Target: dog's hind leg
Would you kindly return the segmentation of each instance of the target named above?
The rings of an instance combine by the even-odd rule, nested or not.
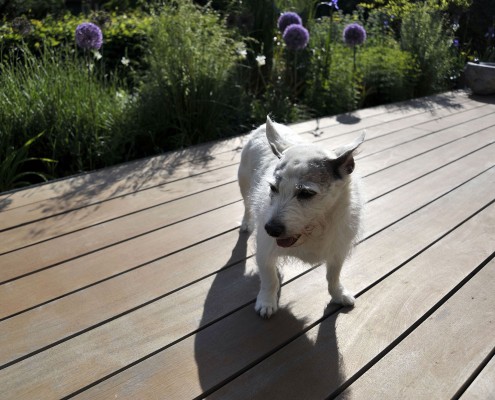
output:
[[[251,208],[249,198],[251,182],[250,181],[251,177],[249,176],[240,169],[238,173],[238,181],[240,190],[243,198],[244,208],[244,214],[240,228],[241,232],[252,232],[253,228]]]
[[[256,257],[261,283],[260,290],[256,300],[255,309],[262,318],[268,318],[278,310],[278,298],[280,286],[280,282],[276,264],[278,258],[275,254],[274,245],[270,243],[267,236],[261,244],[259,237],[264,235],[258,234],[258,243]]]
[[[240,229],[242,233],[243,232],[251,233],[253,231],[252,214],[250,208],[250,204],[248,199],[244,197],[244,213]]]
[[[327,274],[328,290],[333,302],[340,304],[344,306],[354,306],[355,300],[354,296],[349,292],[345,288],[341,283],[340,279],[340,275],[343,263],[344,260],[333,259],[335,260],[327,261]]]

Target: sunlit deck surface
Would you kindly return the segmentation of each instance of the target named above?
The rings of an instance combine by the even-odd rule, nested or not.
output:
[[[293,263],[284,267],[279,312],[269,320],[262,320],[253,310],[259,282],[254,261],[252,238],[238,232],[243,209],[236,176],[244,136],[134,162],[0,196],[0,399],[53,399],[58,398],[99,399],[323,399],[328,398],[375,399],[495,399],[495,390],[495,97],[470,97],[466,92],[455,92],[292,125],[300,135],[329,149],[349,142],[365,128],[368,136],[356,160],[356,173],[362,175],[367,201],[364,213],[364,235],[344,267],[342,280],[357,297],[355,309],[343,309],[329,302],[324,267],[307,268]]]

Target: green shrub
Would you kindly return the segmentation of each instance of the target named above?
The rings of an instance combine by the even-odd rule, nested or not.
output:
[[[397,44],[393,45],[389,43],[386,45],[380,45],[365,47],[360,55],[360,61],[363,77],[364,93],[363,106],[370,106],[404,100],[411,98],[413,94],[419,72],[419,68],[413,56],[408,52],[401,50]]]
[[[242,43],[235,40],[218,15],[209,8],[198,8],[189,1],[184,1],[177,4],[167,2],[153,23],[150,43],[149,60],[150,69],[140,92],[137,108],[131,118],[135,122],[138,138],[134,150],[146,153],[183,146],[237,133],[242,132],[240,122],[246,118],[247,111],[242,88],[237,82],[238,48],[242,47]]]
[[[421,96],[437,92],[448,89],[450,85],[449,78],[457,76],[458,59],[452,48],[453,37],[447,28],[444,20],[442,16],[439,12],[434,10],[426,4],[417,4],[405,13],[403,17],[400,33],[400,38],[401,48],[411,53],[417,60],[420,70],[416,88],[415,95]]]
[[[423,0],[419,2],[415,0],[365,0],[360,2],[360,6],[369,9],[379,10],[391,17],[392,16],[399,21],[407,14],[415,9],[420,2],[432,11],[437,12],[459,12],[466,9],[471,6],[474,0]]]
[[[15,57],[20,53],[10,53],[10,57],[0,65],[0,142],[1,147],[17,149],[32,138],[44,132],[43,136],[30,146],[30,156],[35,157],[47,157],[57,161],[57,165],[50,173],[56,176],[71,174],[104,166],[120,160],[120,156],[114,151],[123,134],[118,128],[125,109],[126,92],[118,88],[117,82],[110,78],[103,81],[97,77],[97,65],[90,70],[87,63],[93,65],[96,61],[85,59],[68,50],[62,52],[47,49],[41,51],[41,56],[37,57],[24,48],[22,61]],[[6,59],[7,53],[1,58]]]

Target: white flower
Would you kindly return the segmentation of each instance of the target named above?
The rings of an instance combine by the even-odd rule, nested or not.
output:
[[[127,67],[129,64],[130,60],[125,57],[122,57],[121,62],[123,65]]]
[[[97,59],[97,61],[101,59],[102,57],[101,53],[99,51],[95,50],[93,53],[93,55],[95,59],[96,61]]]
[[[266,57],[263,55],[259,55],[256,57],[256,61],[258,65],[259,67],[260,65],[260,67],[265,65],[266,63]]]
[[[240,59],[245,59],[247,56],[247,51],[244,47],[240,47],[236,49],[237,54],[242,58]]]

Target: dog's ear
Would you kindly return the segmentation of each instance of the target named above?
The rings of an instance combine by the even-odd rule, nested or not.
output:
[[[332,168],[334,175],[340,179],[347,175],[351,174],[354,170],[355,167],[354,156],[356,149],[363,143],[365,136],[365,132],[364,132],[351,143],[347,145],[342,146],[335,150],[338,159],[332,160]]]
[[[272,121],[269,116],[267,116],[266,125],[266,135],[269,144],[274,154],[279,158],[281,158],[282,154],[291,144],[284,139],[280,134]]]

